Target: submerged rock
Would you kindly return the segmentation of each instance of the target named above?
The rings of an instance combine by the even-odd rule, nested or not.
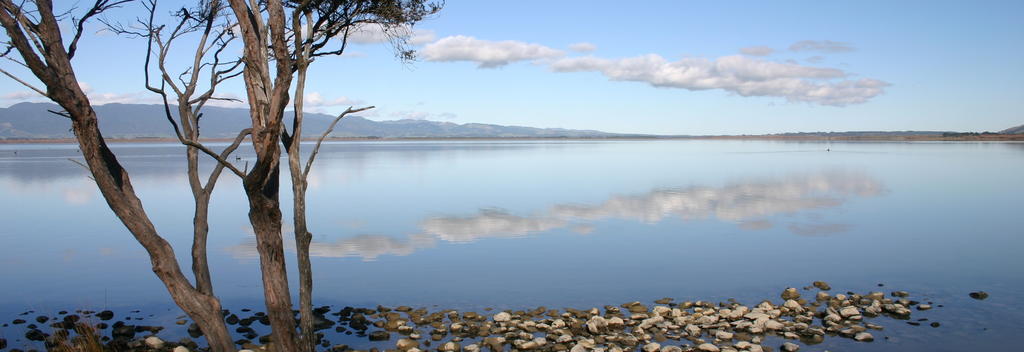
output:
[[[987,292],[983,291],[976,291],[978,292],[973,292],[969,293],[969,296],[974,299],[978,300],[982,300],[986,299],[990,296]]]
[[[813,281],[813,286],[821,290],[825,290],[826,291],[831,290],[831,286],[827,283],[823,281]]]
[[[800,346],[796,344],[788,342],[786,342],[779,348],[783,351],[788,352],[794,352],[799,350]]]
[[[780,295],[783,300],[795,300],[800,298],[800,294],[798,290],[795,288],[790,287],[792,288],[787,288],[783,291],[781,295]]]

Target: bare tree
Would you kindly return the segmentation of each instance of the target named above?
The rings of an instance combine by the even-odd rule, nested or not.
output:
[[[225,81],[241,74],[241,60],[225,60],[221,57],[235,37],[230,29],[233,23],[224,11],[224,3],[219,0],[201,0],[196,8],[183,7],[175,12],[176,23],[172,26],[154,24],[154,19],[157,9],[157,0],[147,0],[143,4],[149,15],[147,19],[137,19],[135,25],[127,26],[107,22],[108,28],[116,33],[127,36],[145,38],[148,43],[143,67],[146,89],[162,97],[165,116],[172,126],[178,140],[186,146],[187,178],[195,202],[193,222],[192,266],[197,289],[213,296],[213,287],[207,256],[207,241],[209,229],[209,213],[210,197],[225,167],[240,177],[244,177],[243,173],[228,162],[229,157],[250,133],[250,128],[241,129],[230,145],[219,153],[215,153],[200,141],[200,122],[203,106],[214,100],[238,100],[215,96],[217,87]],[[175,77],[168,67],[167,58],[173,44],[185,38],[191,33],[199,37],[194,49],[192,62]],[[213,157],[216,163],[204,182],[199,175],[200,151]],[[154,69],[159,85],[150,81]],[[173,98],[175,106],[169,102]]]
[[[374,108],[373,106],[357,108],[349,107],[335,118],[326,130],[322,132],[304,163],[301,159],[301,142],[303,134],[304,108],[304,91],[309,66],[317,57],[344,54],[350,34],[357,30],[378,29],[393,45],[399,58],[403,60],[413,60],[414,51],[405,49],[413,25],[440,10],[441,4],[419,0],[409,1],[311,1],[291,1],[291,27],[293,67],[296,75],[292,132],[282,129],[282,141],[288,156],[293,195],[293,220],[299,276],[300,324],[301,337],[300,348],[305,351],[314,351],[316,342],[312,309],[312,268],[309,250],[312,238],[306,219],[306,192],[308,188],[308,175],[323,143],[340,120],[349,115]],[[336,42],[335,47],[329,44]]]
[[[0,22],[6,31],[8,48],[4,53],[4,57],[28,69],[45,88],[39,88],[5,70],[0,71],[58,104],[64,110],[55,113],[69,118],[80,149],[95,182],[109,206],[149,255],[153,271],[163,283],[173,299],[196,323],[203,330],[212,351],[234,351],[234,345],[223,321],[220,302],[212,295],[212,291],[193,286],[182,272],[172,247],[156,230],[134,190],[128,174],[106,144],[99,128],[96,113],[79,84],[71,64],[87,20],[106,11],[124,4],[130,0],[98,0],[80,17],[70,19],[75,33],[66,48],[59,26],[59,20],[67,19],[68,15],[56,16],[51,0],[38,0],[15,3],[10,0],[0,0]],[[223,166],[239,173],[237,169],[220,159]],[[18,52],[21,61],[8,55],[12,50]],[[221,155],[208,151],[213,157]],[[33,4],[34,9],[23,6]]]

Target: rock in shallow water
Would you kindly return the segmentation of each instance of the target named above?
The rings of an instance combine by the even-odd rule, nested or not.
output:
[[[799,350],[800,346],[796,344],[788,342],[786,342],[779,348],[783,351],[788,352],[794,352]]]
[[[969,293],[969,296],[974,299],[978,300],[982,300],[986,299],[990,296],[987,292],[983,291],[976,291],[978,292],[973,292]]]
[[[704,343],[697,346],[697,350],[699,351],[706,352],[720,352],[720,349],[716,346],[712,344],[708,343]]]
[[[783,300],[794,300],[799,299],[800,295],[800,294],[796,288],[786,288],[782,293],[781,295],[780,295]]]
[[[827,283],[823,281],[813,281],[813,286],[821,290],[831,290],[831,286]]]
[[[144,341],[146,345],[147,346],[152,349],[161,349],[164,345],[164,341],[158,337],[156,336],[150,336],[146,338],[145,337]]]
[[[390,334],[386,331],[374,331],[369,334],[369,337],[370,341],[385,341],[390,339]]]
[[[511,320],[511,314],[510,314],[506,312],[501,312],[493,316],[493,320],[496,322],[507,322]]]
[[[870,342],[874,340],[873,335],[867,332],[860,332],[855,335],[854,338],[857,341],[866,342]]]

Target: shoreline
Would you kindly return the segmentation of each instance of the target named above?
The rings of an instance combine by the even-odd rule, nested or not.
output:
[[[784,351],[791,352],[834,338],[857,344],[890,339],[882,324],[907,324],[923,328],[939,328],[940,322],[916,318],[932,309],[943,309],[942,304],[919,297],[917,302],[907,291],[882,292],[881,283],[875,292],[859,293],[833,291],[828,283],[817,281],[801,289],[788,287],[775,297],[766,297],[756,304],[745,305],[731,299],[724,302],[693,300],[677,301],[671,298],[579,309],[568,308],[552,309],[544,307],[500,310],[485,308],[481,312],[420,308],[406,306],[366,308],[324,306],[314,309],[317,331],[321,331],[316,345],[331,352],[354,352],[392,350],[407,352],[470,352],[515,350],[545,352],[631,351],[666,352]],[[75,346],[85,340],[114,350],[182,352],[206,350],[195,342],[204,334],[187,317],[181,316],[165,325],[152,325],[138,317],[146,314],[136,310],[126,313],[80,311],[52,314],[30,311],[21,314],[4,329],[20,331],[0,339],[0,349],[9,346],[31,349],[33,344],[53,346]],[[237,347],[253,351],[269,350],[272,343],[267,316],[262,312],[242,309],[235,312],[225,310],[224,315]],[[176,342],[166,341],[157,335],[165,329],[186,330],[189,337]],[[984,300],[988,295],[981,291],[969,294],[975,300]]]
[[[996,134],[988,135],[947,137],[938,135],[876,136],[867,136],[777,135],[677,136],[567,137],[384,137],[344,137],[326,138],[324,142],[339,141],[378,142],[409,141],[603,141],[626,140],[744,140],[771,141],[866,141],[889,142],[959,141],[976,142],[995,142],[1024,141],[1024,134]],[[48,139],[0,139],[0,144],[75,144],[78,140],[71,138],[60,138]],[[106,138],[106,143],[178,143],[177,138]],[[202,142],[232,142],[234,138],[206,138]],[[317,139],[309,138],[302,141],[313,142]]]

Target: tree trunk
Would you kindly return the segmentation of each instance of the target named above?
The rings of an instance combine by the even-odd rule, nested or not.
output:
[[[191,255],[192,253],[192,268],[195,279],[195,285],[197,290],[208,295],[213,295],[213,289],[212,280],[209,267],[207,253],[207,241],[209,229],[208,220],[208,216],[210,197],[209,193],[195,196],[195,210],[193,222],[194,228],[194,234]]]
[[[267,311],[272,330],[272,340],[279,351],[286,352],[297,351],[298,349],[294,326],[295,322],[288,285],[282,237],[281,232],[282,216],[278,197],[280,168],[277,158],[281,155],[275,145],[264,148],[274,150],[256,161],[256,166],[246,178],[244,183],[250,206],[249,217],[256,236]]]

